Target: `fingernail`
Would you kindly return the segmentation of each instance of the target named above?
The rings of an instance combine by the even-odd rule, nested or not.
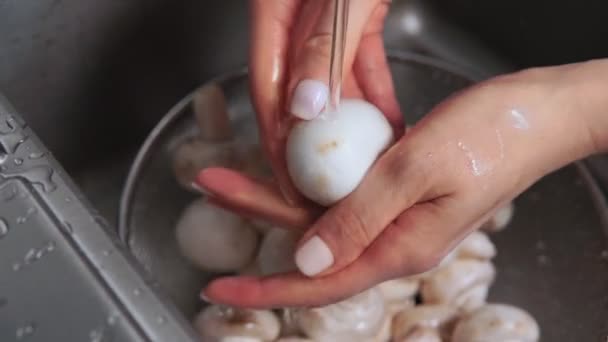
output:
[[[190,185],[193,190],[202,194],[208,197],[212,197],[214,195],[206,189],[195,182],[192,182]]]
[[[333,254],[327,245],[322,239],[315,235],[299,248],[295,255],[295,261],[298,268],[305,276],[313,276],[329,268],[334,262]]]
[[[202,300],[207,303],[211,304],[215,304],[209,299],[208,295],[207,297],[204,293],[201,293],[200,296],[201,300]]]
[[[307,79],[300,82],[295,89],[290,108],[291,114],[299,118],[306,120],[314,119],[319,114],[326,104],[328,97],[328,87],[323,82],[315,80],[311,80]]]

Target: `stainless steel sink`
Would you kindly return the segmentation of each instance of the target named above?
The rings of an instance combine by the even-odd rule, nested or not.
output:
[[[171,1],[167,0],[39,0],[35,1],[0,0],[0,92],[6,96],[76,182],[95,207],[111,222],[116,221],[120,192],[132,158],[146,135],[167,110],[186,94],[214,76],[234,70],[246,64],[248,41],[247,0],[206,1],[194,0]],[[484,77],[530,66],[564,63],[608,56],[608,26],[604,25],[608,2],[599,0],[582,2],[559,0],[550,3],[516,0],[497,2],[462,0],[394,0],[385,33],[387,47],[414,51],[443,59]],[[608,158],[599,155],[590,162],[592,171],[608,190]]]

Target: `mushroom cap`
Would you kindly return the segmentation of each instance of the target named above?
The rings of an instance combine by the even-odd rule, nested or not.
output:
[[[415,297],[420,287],[420,278],[403,277],[400,278],[389,280],[379,284],[376,287],[380,292],[386,303],[387,309],[391,315],[397,312],[415,305]]]
[[[237,168],[239,165],[238,160],[238,156],[235,149],[235,145],[232,141],[216,143],[207,142],[203,141],[198,138],[189,138],[181,143],[172,153],[173,160],[172,163],[174,174],[179,184],[186,189],[191,191],[198,192],[192,185],[200,171],[205,168],[212,167],[216,167]]]
[[[464,311],[470,311],[475,309],[485,303],[488,289],[494,280],[495,276],[495,268],[490,262],[473,259],[456,259],[449,264],[441,268],[424,280],[421,289],[422,298],[424,303],[431,304],[447,304],[452,305]]]
[[[300,327],[305,334],[314,340],[339,342],[344,341],[348,342],[373,338],[381,330],[385,317],[385,307],[383,298],[375,288],[371,288],[343,301],[326,306],[317,308],[299,309],[297,312],[297,319]]]
[[[464,238],[455,249],[457,258],[470,258],[484,260],[490,260],[496,256],[496,248],[487,235],[480,231],[474,231]]]
[[[287,272],[297,270],[294,257],[295,247],[301,234],[289,230],[278,228],[273,228],[263,238],[258,254],[257,259],[262,275],[268,275]]]
[[[482,225],[481,229],[485,231],[493,233],[501,231],[506,228],[511,221],[514,213],[514,203],[510,202],[502,207],[498,209],[490,219]]]
[[[469,315],[463,318],[457,325],[454,331],[453,338],[453,342],[476,342],[499,341],[536,342],[540,336],[540,331],[537,323],[531,315],[522,309],[510,305],[500,304],[488,304],[476,310]]]
[[[256,231],[249,225],[247,221],[228,211],[208,204],[204,199],[196,199],[183,212],[176,226],[176,237],[179,248],[183,256],[202,269],[210,271],[237,271],[247,265],[254,258],[258,239]]]
[[[279,336],[280,326],[279,320],[272,311],[266,310],[239,309],[216,305],[212,305],[203,309],[194,320],[194,327],[203,337],[204,341],[244,341],[252,341],[255,339],[262,341],[270,341],[274,340]]]
[[[458,318],[458,311],[452,306],[439,304],[435,305],[430,305],[421,305],[401,311],[393,317],[392,328],[392,336],[397,339],[412,335],[417,335],[412,333],[420,328],[427,328],[436,331],[438,335],[448,338],[450,335],[454,324]],[[416,333],[425,336],[429,334],[421,333]]]
[[[416,326],[406,335],[402,336],[398,338],[394,338],[390,341],[395,342],[442,342],[440,334],[437,330],[427,327]]]

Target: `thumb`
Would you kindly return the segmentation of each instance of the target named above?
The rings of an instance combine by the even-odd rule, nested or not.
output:
[[[295,40],[292,44],[290,61],[289,80],[287,86],[287,110],[293,115],[302,119],[310,120],[317,116],[324,108],[328,100],[329,92],[328,83],[333,27],[334,1],[320,0],[306,2],[302,11],[302,16],[294,28]],[[348,7],[348,25],[346,33],[346,43],[344,49],[343,74],[352,69],[358,47],[365,28],[376,7],[381,4],[381,0],[350,0]]]

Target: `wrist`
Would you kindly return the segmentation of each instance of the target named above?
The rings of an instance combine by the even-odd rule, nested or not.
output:
[[[574,118],[580,120],[585,127],[588,143],[587,150],[589,155],[608,151],[608,59],[600,59],[574,64],[565,72],[564,83],[564,87],[570,90],[564,95],[569,97],[578,113],[571,113]]]

